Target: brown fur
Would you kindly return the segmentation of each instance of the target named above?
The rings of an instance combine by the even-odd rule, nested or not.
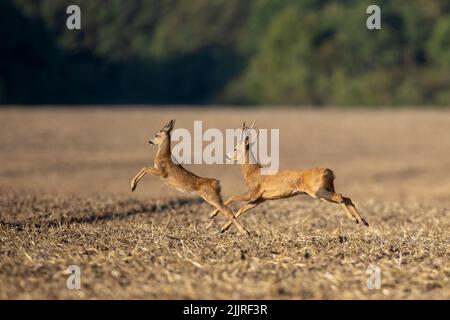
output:
[[[335,177],[333,171],[327,168],[296,169],[286,170],[281,170],[272,175],[261,175],[261,167],[258,163],[250,164],[250,151],[248,138],[235,150],[233,161],[238,159],[238,152],[242,152],[239,148],[244,149],[244,160],[242,166],[242,170],[247,188],[246,194],[231,196],[225,203],[226,206],[233,202],[242,201],[246,203],[240,207],[236,214],[236,218],[267,200],[272,200],[288,198],[301,194],[307,194],[313,197],[326,201],[340,204],[349,218],[356,223],[360,223],[368,226],[367,221],[359,214],[350,198],[345,198],[340,194],[335,192],[334,185],[334,181]],[[223,232],[229,228],[230,224],[228,222],[222,229]],[[211,219],[217,215],[217,211],[213,211],[210,216]],[[244,122],[243,130],[247,129]]]
[[[181,191],[188,191],[196,193],[209,203],[215,207],[229,219],[230,225],[234,223],[238,230],[242,233],[248,233],[235,218],[233,213],[223,202],[220,193],[220,185],[218,180],[209,178],[200,177],[187,170],[180,165],[173,163],[171,156],[170,134],[173,128],[175,120],[171,120],[161,131],[156,134],[154,139],[149,141],[150,144],[156,144],[158,148],[154,161],[154,167],[145,167],[131,180],[131,191],[135,190],[139,181],[146,173],[158,177],[164,181],[169,185]]]

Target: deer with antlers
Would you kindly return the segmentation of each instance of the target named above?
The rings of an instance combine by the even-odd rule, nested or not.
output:
[[[147,174],[158,177],[170,185],[181,191],[189,191],[197,193],[201,197],[216,208],[218,212],[221,211],[231,224],[235,225],[240,233],[249,234],[236,219],[232,211],[223,203],[220,192],[220,185],[218,180],[209,178],[200,177],[187,170],[180,165],[173,162],[171,155],[171,143],[170,134],[174,127],[175,120],[172,120],[162,128],[149,143],[158,147],[153,167],[143,167],[141,171],[131,180],[131,191],[135,190],[139,181]]]
[[[248,211],[268,200],[282,199],[292,197],[301,194],[306,194],[319,199],[332,203],[340,204],[346,214],[353,222],[368,225],[367,221],[361,216],[350,198],[344,197],[339,193],[335,192],[334,183],[334,174],[332,170],[324,168],[281,170],[272,175],[262,175],[261,172],[262,167],[257,162],[250,149],[250,131],[254,129],[254,122],[250,128],[246,127],[244,122],[240,141],[232,153],[230,160],[237,161],[241,163],[243,175],[247,186],[247,192],[240,195],[235,195],[226,200],[224,204],[228,205],[233,202],[245,202],[239,209],[235,217],[237,218]],[[230,226],[232,222],[229,222],[221,228],[221,232],[226,231]],[[210,218],[214,218],[218,214],[217,210],[211,213]]]

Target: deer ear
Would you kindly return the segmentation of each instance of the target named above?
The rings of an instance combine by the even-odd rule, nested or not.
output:
[[[163,131],[168,132],[172,130],[174,126],[175,122],[175,120],[172,120],[164,126]]]
[[[243,127],[241,128],[245,129],[246,125],[245,120],[243,123]]]

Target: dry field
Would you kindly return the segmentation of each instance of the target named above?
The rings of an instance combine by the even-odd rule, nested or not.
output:
[[[450,299],[450,113],[434,111],[319,111],[212,109],[80,109],[0,109],[0,295],[2,299],[43,299],[114,298],[174,299],[187,298],[212,299],[258,298],[293,299]],[[256,120],[259,128],[280,128],[281,168],[324,166],[332,168],[337,175],[336,190],[352,198],[372,226],[366,228],[351,223],[338,206],[303,197],[267,202],[239,219],[252,232],[250,237],[239,236],[233,227],[225,234],[217,233],[224,220],[220,215],[210,224],[208,217],[211,207],[196,197],[173,190],[154,177],[144,177],[134,194],[129,191],[129,181],[142,166],[151,164],[154,150],[146,141],[170,118],[177,118],[176,126],[192,129],[193,120],[203,120],[204,127],[231,128],[240,126],[243,120]],[[235,165],[186,166],[197,174],[221,179],[224,197],[245,190],[239,166]],[[67,290],[64,271],[70,264],[81,267],[81,290]],[[368,290],[366,269],[371,265],[380,267],[382,289]]]

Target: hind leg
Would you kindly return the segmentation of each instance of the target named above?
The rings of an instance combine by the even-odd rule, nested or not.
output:
[[[233,213],[228,207],[224,205],[220,196],[221,195],[202,193],[204,194],[200,194],[202,197],[204,199],[209,203],[215,207],[229,220],[230,224],[234,224],[240,233],[246,234],[250,233],[245,229],[243,227],[235,218]]]
[[[234,202],[242,201],[246,201],[250,200],[250,195],[248,194],[244,194],[240,195],[236,195],[232,196],[227,200],[225,201],[224,205],[227,206],[231,203]],[[214,210],[210,215],[211,220],[213,218],[218,214],[219,210]]]
[[[344,199],[341,194],[331,191],[329,191],[325,189],[320,189],[320,190],[316,192],[315,197],[316,197],[325,201],[330,202],[336,203],[340,204],[346,214],[349,218],[349,219],[358,224],[360,222],[359,221],[346,204]]]

